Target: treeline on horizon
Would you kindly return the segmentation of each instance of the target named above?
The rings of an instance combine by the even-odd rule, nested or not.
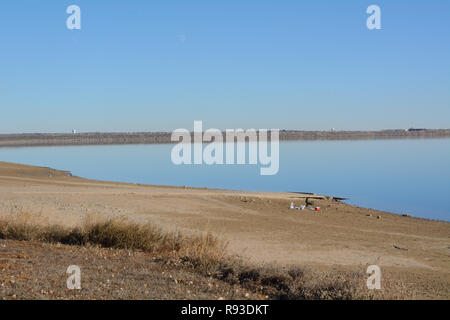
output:
[[[158,132],[112,133],[90,132],[92,133],[34,133],[12,134],[0,134],[0,147],[17,146],[80,145],[134,144],[157,144],[178,143],[171,141],[171,132]],[[450,129],[403,129],[391,130],[369,131],[311,131],[279,130],[279,137],[280,141],[336,140],[360,140],[383,139],[403,139],[426,138],[445,138],[450,137]],[[270,131],[268,131],[268,139],[270,139]]]

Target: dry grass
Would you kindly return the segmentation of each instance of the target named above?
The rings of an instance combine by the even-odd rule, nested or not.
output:
[[[70,245],[84,246],[88,245],[119,249],[140,250],[154,254],[159,262],[186,269],[227,282],[267,296],[273,299],[351,299],[372,298],[362,286],[365,278],[363,274],[346,273],[320,274],[307,269],[296,267],[289,269],[270,267],[249,266],[241,258],[226,255],[226,246],[211,234],[192,235],[188,236],[178,232],[167,232],[151,224],[140,224],[128,222],[124,219],[120,220],[88,219],[80,226],[66,227],[37,219],[32,215],[24,213],[18,213],[13,215],[0,216],[0,239],[27,241],[37,241]]]
[[[107,248],[138,250],[163,255],[189,256],[194,257],[210,256],[220,260],[222,254],[217,255],[217,251],[224,252],[225,247],[221,247],[220,242],[210,234],[187,236],[179,232],[166,232],[150,223],[142,224],[129,222],[125,219],[109,220],[96,216],[88,216],[80,226],[70,227],[50,223],[46,220],[42,220],[34,215],[23,212],[11,215],[0,216],[0,239],[4,239],[24,241],[38,241],[82,246],[89,245],[96,245]]]

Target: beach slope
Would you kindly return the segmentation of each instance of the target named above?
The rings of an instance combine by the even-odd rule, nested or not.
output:
[[[290,193],[248,192],[177,187],[154,186],[96,181],[71,176],[69,172],[37,167],[0,162],[0,214],[7,215],[23,212],[37,216],[49,222],[72,226],[79,224],[85,217],[94,214],[116,219],[124,218],[137,223],[151,222],[168,230],[176,230],[187,233],[211,232],[228,244],[229,254],[238,254],[250,263],[257,265],[268,264],[280,266],[302,265],[317,270],[345,270],[365,272],[369,265],[378,265],[382,270],[384,289],[401,297],[424,298],[450,298],[450,223],[420,219],[351,206],[331,198],[313,195]],[[298,205],[310,203],[311,207],[320,207],[320,211],[290,209],[291,201]]]

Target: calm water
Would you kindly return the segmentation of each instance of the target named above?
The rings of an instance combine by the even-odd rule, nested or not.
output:
[[[420,217],[450,221],[450,139],[436,140],[341,141],[297,142],[283,142],[280,146],[280,170],[276,176],[259,176],[259,166],[206,166],[174,166],[170,159],[171,145],[84,146],[70,147],[0,148],[0,160],[5,161],[52,167],[56,169],[69,170],[75,175],[93,179],[163,185],[178,185],[245,190],[288,191],[311,192],[348,198],[351,204],[399,213],[406,213]]]

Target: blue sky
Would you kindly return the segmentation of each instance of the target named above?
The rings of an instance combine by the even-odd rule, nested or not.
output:
[[[234,1],[151,1],[51,0],[42,1],[6,0],[0,2],[0,133],[29,132],[68,132],[75,128],[79,131],[164,131],[179,128],[192,128],[194,120],[203,120],[205,128],[271,128],[307,130],[404,128],[409,127],[450,128],[450,0],[331,1]],[[380,5],[382,15],[382,30],[369,31],[366,27],[366,8],[372,4]],[[80,6],[82,13],[82,30],[66,29],[66,8],[73,4]]]

